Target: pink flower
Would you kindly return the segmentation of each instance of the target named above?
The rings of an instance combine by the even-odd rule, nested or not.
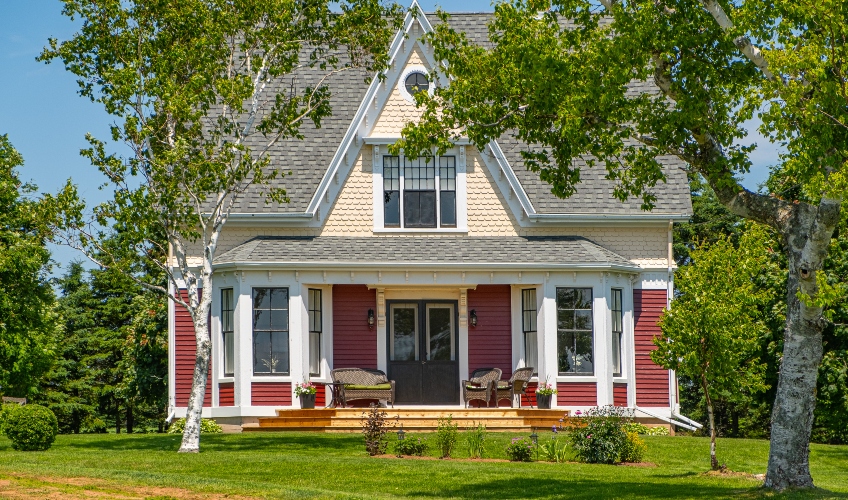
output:
[[[579,410],[578,410],[574,413],[579,416],[580,415],[583,413]]]

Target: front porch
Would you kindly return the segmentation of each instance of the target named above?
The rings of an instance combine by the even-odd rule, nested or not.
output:
[[[560,419],[569,415],[569,411],[556,409],[548,410],[533,408],[481,408],[431,407],[427,408],[415,407],[382,408],[389,417],[391,423],[397,415],[398,419],[395,429],[402,425],[405,431],[425,432],[436,430],[439,418],[451,417],[461,431],[479,424],[485,425],[488,431],[499,432],[530,432],[534,428],[549,428],[560,423]],[[246,424],[242,426],[243,432],[283,431],[346,432],[362,432],[361,417],[366,408],[325,408],[323,409],[276,409],[277,417],[260,417],[257,424]]]

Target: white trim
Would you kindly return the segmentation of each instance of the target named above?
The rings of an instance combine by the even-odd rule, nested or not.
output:
[[[555,379],[557,383],[598,383],[598,376],[557,376]]]
[[[175,391],[176,387],[175,382],[176,373],[175,364],[176,351],[175,332],[175,312],[176,314],[175,303],[173,300],[168,299],[167,312],[169,320],[168,325],[168,348],[168,363],[169,367],[168,374],[168,406],[171,410],[176,407],[175,396]],[[174,284],[169,281],[168,290],[171,295],[175,294]]]

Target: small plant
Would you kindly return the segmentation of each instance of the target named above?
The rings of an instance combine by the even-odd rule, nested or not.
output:
[[[317,393],[317,387],[312,383],[307,381],[303,383],[297,383],[294,392],[295,396],[313,395]]]
[[[544,460],[552,462],[561,463],[566,461],[567,451],[567,447],[566,443],[560,443],[558,434],[559,428],[553,425],[552,430],[553,435],[549,442],[538,445],[538,453],[542,458]],[[564,421],[560,418],[560,422]]]
[[[436,437],[438,447],[440,451],[440,458],[450,458],[456,444],[458,435],[457,424],[453,423],[451,414],[446,418],[439,418]]]
[[[223,431],[222,427],[216,423],[213,419],[208,419],[204,418],[201,419],[200,432],[210,434],[222,433]],[[167,432],[169,434],[181,434],[185,431],[186,418],[181,418],[173,421]]]
[[[386,433],[387,435],[389,425],[387,413],[381,410],[377,405],[372,403],[367,411],[362,412],[361,422],[363,429],[362,431],[365,438],[365,444],[366,450],[370,456],[374,456],[384,454],[387,448]]]
[[[543,386],[538,386],[535,392],[540,395],[546,396],[550,396],[557,393],[557,391],[554,385],[550,383],[546,382]]]
[[[637,433],[628,431],[626,434],[626,439],[625,444],[621,452],[620,461],[634,463],[641,462],[647,449],[645,442],[641,439]]]
[[[483,458],[484,450],[484,444],[486,436],[486,429],[485,425],[481,423],[475,427],[467,428],[466,433],[467,443],[469,451],[469,456],[472,458]]]
[[[656,426],[647,429],[649,430],[644,434],[651,436],[668,436],[670,433],[668,427],[664,426]]]
[[[665,436],[669,435],[669,431],[668,427],[664,426],[647,427],[646,425],[635,422],[629,422],[624,424],[624,429],[628,432],[634,432],[640,435],[659,436]]]
[[[532,444],[526,438],[520,437],[513,438],[506,448],[506,454],[509,460],[517,462],[527,462],[531,461]]]
[[[27,404],[11,410],[4,408],[5,415],[3,426],[5,434],[12,442],[13,449],[23,451],[43,451],[50,448],[58,432],[58,421],[54,413],[48,408],[35,404]]]
[[[591,463],[602,463],[611,464],[619,461],[623,451],[627,445],[627,434],[624,427],[626,423],[632,421],[632,411],[622,408],[609,405],[590,409],[580,420],[580,425],[571,425],[568,430],[570,443],[580,461]]]
[[[87,416],[83,422],[81,428],[81,433],[104,434],[108,432],[108,428],[106,423],[101,419],[97,417],[93,416]]]
[[[407,438],[406,439],[400,440],[395,443],[395,451],[398,456],[406,455],[409,456],[424,456],[427,451],[429,446],[425,439],[419,438],[415,439]]]

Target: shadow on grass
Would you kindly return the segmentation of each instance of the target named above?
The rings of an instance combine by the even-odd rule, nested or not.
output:
[[[313,450],[317,452],[328,449],[342,450],[362,447],[362,437],[357,434],[346,435],[267,433],[235,434],[204,434],[201,438],[201,452],[238,451],[269,451],[290,448],[297,448],[301,450]],[[107,436],[75,436],[62,442],[61,447],[105,451],[113,450],[128,451],[134,450],[143,451],[177,451],[181,441],[181,434],[138,434],[137,435]]]
[[[559,480],[551,478],[535,478],[531,480],[517,478],[510,480],[498,480],[458,485],[453,488],[441,489],[437,492],[425,491],[408,491],[409,496],[429,497],[438,498],[445,497],[491,499],[521,499],[539,497],[561,497],[565,495],[568,499],[629,498],[650,498],[665,499],[688,498],[742,498],[747,499],[770,498],[832,498],[839,499],[848,498],[848,494],[836,493],[821,489],[799,492],[788,492],[784,494],[776,494],[755,485],[747,488],[739,485],[703,484],[694,484],[683,482],[676,484],[663,481],[617,481],[613,484],[601,481],[577,480]]]

